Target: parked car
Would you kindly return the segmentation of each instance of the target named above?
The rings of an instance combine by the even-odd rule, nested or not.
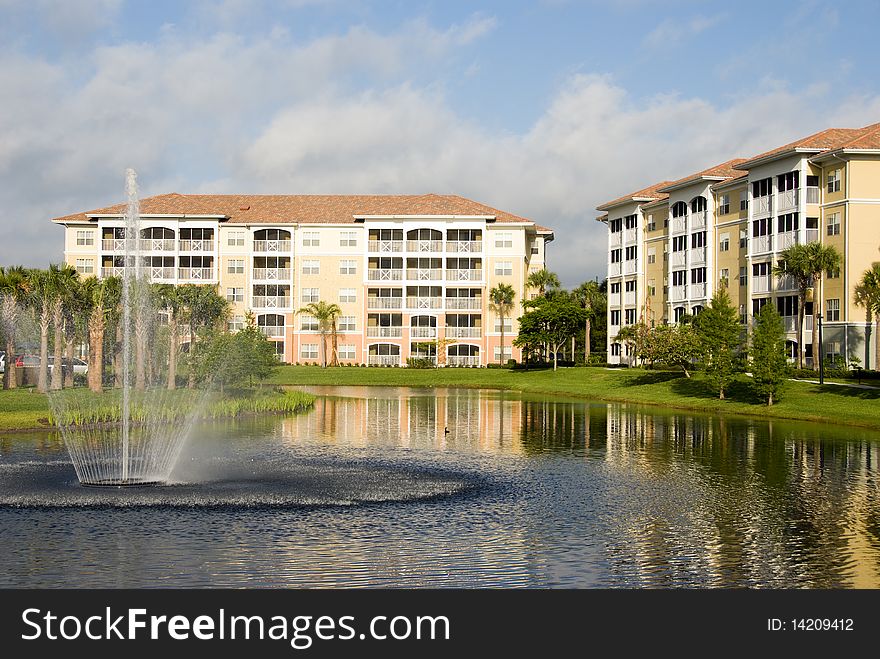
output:
[[[39,355],[28,354],[16,356],[16,368],[38,368],[40,364],[40,359]],[[62,363],[66,366],[72,365],[74,374],[86,374],[88,370],[88,364],[84,361],[74,357],[71,363],[65,358]],[[48,371],[51,375],[54,365],[54,356],[48,356]]]
[[[5,369],[6,355],[5,351],[0,351],[0,373],[5,373]]]

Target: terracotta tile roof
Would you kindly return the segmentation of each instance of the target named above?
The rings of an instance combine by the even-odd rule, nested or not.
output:
[[[835,150],[843,147],[847,144],[857,142],[863,138],[869,138],[877,133],[880,128],[880,123],[854,129],[842,128],[832,128],[823,130],[790,143],[755,156],[747,160],[739,169],[746,169],[757,161],[801,149],[818,151]],[[873,148],[871,147],[851,147],[855,148]]]
[[[869,150],[880,149],[880,122],[863,128],[860,135],[840,145],[837,149],[867,149]]]
[[[667,194],[658,192],[658,189],[668,185],[670,181],[664,181],[637,191],[602,204],[596,208],[601,211],[623,203],[629,202],[637,199],[641,200],[648,199],[653,200],[667,198]]]
[[[227,223],[353,223],[355,216],[386,215],[482,215],[495,217],[498,223],[524,222],[533,224],[538,231],[552,231],[525,218],[455,195],[426,194],[422,195],[188,195],[172,193],[140,199],[141,214],[196,215],[218,215],[228,217]],[[117,204],[112,206],[55,218],[55,222],[89,221],[88,215],[108,215],[125,213],[126,204]]]
[[[747,161],[741,158],[735,158],[720,164],[682,178],[666,185],[660,190],[669,190],[691,182],[696,182],[708,178],[731,178],[740,176],[741,172],[735,169],[737,166]]]
[[[743,183],[747,181],[748,176],[748,172],[737,171],[735,176],[725,180],[715,183],[710,187],[714,188],[725,186],[738,183]]]

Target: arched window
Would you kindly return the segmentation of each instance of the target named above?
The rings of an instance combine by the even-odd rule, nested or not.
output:
[[[695,213],[706,210],[707,206],[706,200],[703,196],[698,196],[691,200],[691,211]]]
[[[680,201],[673,204],[672,209],[672,216],[675,218],[680,217],[684,217],[687,213],[687,204]]]
[[[692,315],[696,316],[697,315],[703,311],[704,307],[701,305],[695,305],[692,309],[691,311]]]
[[[683,316],[685,315],[686,311],[685,307],[677,307],[673,309],[674,319],[676,323],[680,322]]]

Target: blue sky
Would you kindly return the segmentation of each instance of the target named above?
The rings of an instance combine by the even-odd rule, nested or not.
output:
[[[345,193],[457,193],[526,216],[557,230],[549,261],[568,286],[604,273],[604,233],[594,221],[596,204],[660,179],[675,178],[736,156],[746,156],[829,126],[855,126],[880,121],[880,80],[875,31],[880,22],[880,2],[748,2],[539,0],[515,2],[371,2],[364,0],[196,0],[192,2],[100,0],[0,0],[0,263],[39,265],[61,258],[61,230],[46,225],[48,218],[120,201],[124,168],[137,168],[144,195],[164,192]]]

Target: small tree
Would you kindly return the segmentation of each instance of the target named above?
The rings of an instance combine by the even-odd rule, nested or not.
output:
[[[585,310],[567,294],[555,294],[540,297],[526,302],[524,306],[528,309],[519,320],[520,324],[519,334],[513,343],[517,346],[530,347],[543,343],[552,347],[555,371],[558,366],[558,353],[560,349],[569,338],[580,331],[583,325]]]
[[[489,295],[490,303],[491,307],[499,317],[501,328],[501,337],[500,335],[501,346],[499,354],[499,364],[503,363],[503,357],[505,341],[504,322],[514,306],[515,292],[514,288],[510,285],[505,283],[500,283],[490,290]]]
[[[874,320],[875,350],[874,369],[880,371],[880,262],[874,262],[869,270],[865,271],[855,289],[855,304],[866,308],[866,321]]]
[[[708,307],[695,317],[693,323],[699,341],[703,367],[710,382],[719,395],[719,399],[725,399],[725,390],[734,377],[741,347],[741,327],[736,310],[731,303],[726,290],[723,286],[714,295]]]
[[[650,330],[644,344],[644,357],[653,363],[661,363],[669,366],[681,368],[686,378],[690,378],[690,370],[699,350],[699,339],[693,326],[687,322],[683,324],[660,325]]]
[[[785,347],[785,334],[783,320],[771,303],[764,305],[757,317],[751,336],[751,349],[750,354],[754,388],[759,397],[767,401],[768,406],[778,399],[789,373],[789,367]]]

